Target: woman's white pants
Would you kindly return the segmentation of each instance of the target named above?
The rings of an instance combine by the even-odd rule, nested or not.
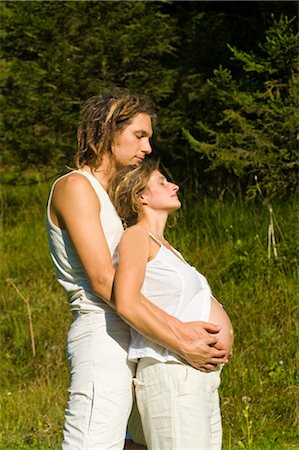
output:
[[[145,439],[149,450],[221,450],[222,430],[218,391],[221,369],[213,372],[201,372],[187,365],[174,362],[161,363],[151,358],[141,358],[138,364],[136,377],[134,381],[138,408],[140,413]],[[143,438],[132,435],[141,443]]]
[[[62,450],[123,450],[126,428],[132,405],[132,379],[135,372],[136,364],[127,361],[127,353],[130,340],[130,333],[129,328],[113,311],[109,312],[99,311],[99,313],[93,313],[79,314],[71,325],[67,339],[67,353],[70,370],[70,379],[69,396],[65,415],[64,438],[62,446]]]

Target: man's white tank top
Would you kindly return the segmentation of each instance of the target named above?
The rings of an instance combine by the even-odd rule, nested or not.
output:
[[[142,294],[153,303],[169,314],[184,322],[195,321],[200,320],[205,321],[209,321],[211,302],[211,290],[206,278],[184,260],[181,254],[174,249],[170,250],[149,233],[152,238],[160,245],[160,249],[155,257],[147,263],[144,282],[142,288]],[[131,340],[129,352],[129,359],[135,361],[143,357],[150,357],[163,362],[171,360],[176,361],[180,361],[177,355],[154,343],[144,337],[135,330],[131,328]]]
[[[66,291],[72,312],[87,312],[92,311],[99,312],[103,310],[111,312],[113,311],[106,303],[93,293],[90,283],[83,268],[66,229],[62,229],[56,226],[51,220],[49,207],[54,187],[58,180],[67,176],[71,173],[77,173],[86,177],[95,191],[101,205],[100,218],[103,229],[111,255],[112,256],[118,244],[123,232],[123,227],[120,219],[107,193],[98,180],[93,175],[81,169],[68,173],[61,177],[53,184],[49,197],[47,211],[47,229],[50,252],[55,268],[58,280]]]

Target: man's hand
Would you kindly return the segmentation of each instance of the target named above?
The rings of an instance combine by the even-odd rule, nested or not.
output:
[[[193,342],[192,344],[187,345],[185,352],[184,358],[191,366],[202,371],[212,371],[216,369],[219,364],[228,364],[227,351],[225,350],[220,350],[215,347],[215,344],[217,344],[217,338],[213,337],[203,338]]]
[[[178,326],[175,324],[173,330],[182,344],[182,354],[184,359],[193,367],[202,371],[210,371],[215,370],[218,364],[228,364],[227,351],[224,349],[218,349],[217,346],[218,338],[215,336],[211,336],[211,334],[216,334],[220,331],[221,327],[211,323],[198,321],[196,322],[188,322],[182,323]]]
[[[194,321],[190,322],[182,322],[180,328],[182,332],[186,334],[186,338],[187,338],[187,334],[190,338],[190,342],[191,342],[196,339],[201,338],[206,338],[210,336],[210,334],[216,334],[220,331],[221,327],[221,326],[209,322],[199,321]]]

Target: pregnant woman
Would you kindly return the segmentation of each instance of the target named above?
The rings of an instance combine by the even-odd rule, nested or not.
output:
[[[116,174],[110,186],[110,196],[120,217],[127,228],[122,237],[114,259],[117,267],[114,284],[114,299],[117,312],[126,322],[130,317],[130,324],[134,323],[134,311],[138,311],[138,305],[143,295],[169,314],[185,322],[191,322],[197,320],[210,321],[221,326],[216,347],[225,349],[227,358],[231,355],[233,340],[233,332],[230,320],[222,306],[213,296],[206,278],[186,262],[182,255],[167,242],[163,236],[169,213],[179,209],[181,204],[177,196],[178,186],[168,181],[159,171],[156,163],[147,160],[138,167],[127,167]],[[149,450],[204,450],[221,448],[222,431],[218,392],[222,364],[215,364],[213,371],[200,371],[193,368],[177,355],[144,337],[132,327],[129,360],[138,362],[135,382],[137,403],[142,422],[146,444]],[[136,442],[141,439],[135,436]]]

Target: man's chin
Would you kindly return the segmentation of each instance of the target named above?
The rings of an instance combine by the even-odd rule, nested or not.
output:
[[[139,163],[138,165],[138,163],[134,161],[129,161],[131,162],[123,163],[122,164],[120,163],[118,164],[116,169],[117,171],[129,166],[133,166],[136,167],[140,165]]]
[[[141,165],[144,159],[142,158],[135,157],[134,159],[133,166],[134,164],[139,166],[140,165]]]

